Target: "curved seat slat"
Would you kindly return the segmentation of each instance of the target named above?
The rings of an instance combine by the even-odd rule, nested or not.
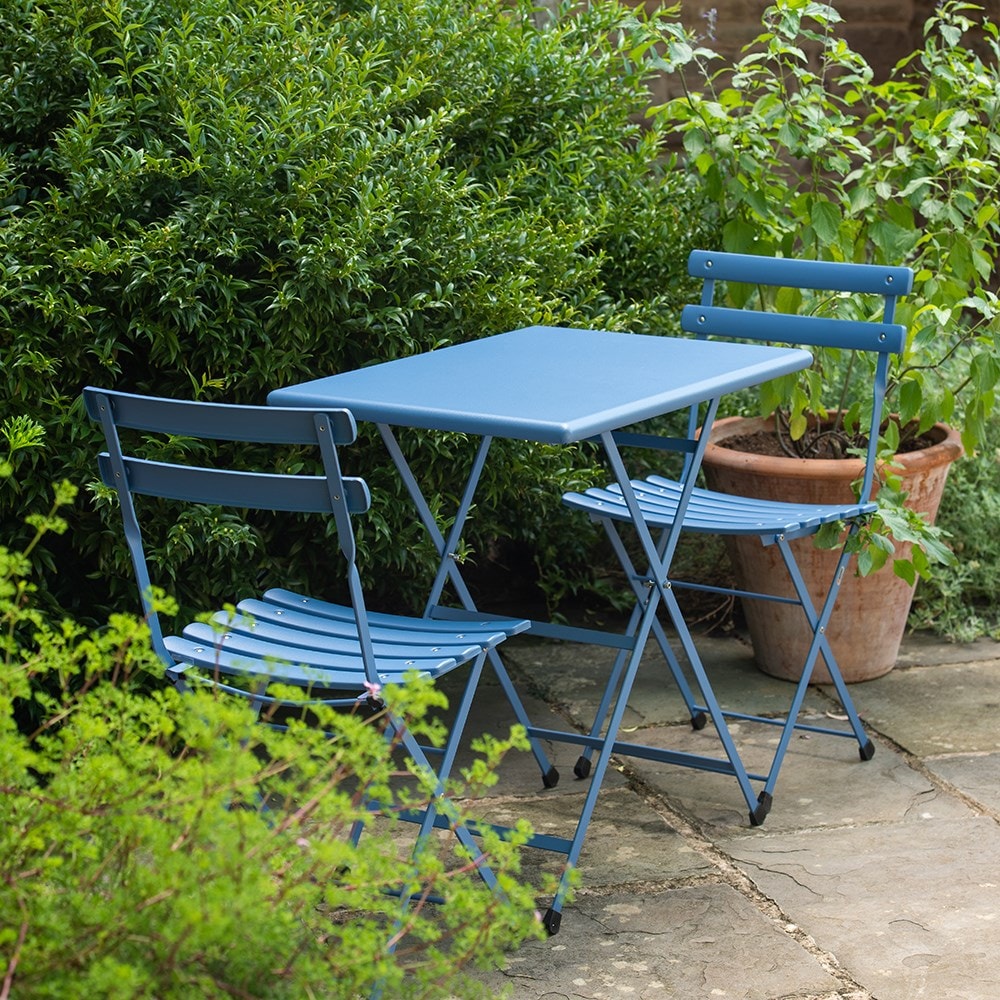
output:
[[[850,520],[876,511],[875,502],[838,505],[817,505],[777,502],[730,495],[695,487],[682,523],[687,531],[725,535],[795,536],[813,533],[821,525],[841,520]],[[645,480],[631,481],[643,518],[652,526],[665,529],[674,523],[681,492],[680,484],[656,475]],[[563,501],[570,507],[600,518],[629,521],[631,516],[618,485],[605,488],[591,488],[582,493],[572,492],[564,494]]]
[[[299,627],[294,623],[284,622],[280,624],[259,620],[251,614],[233,614],[223,611],[211,616],[212,627],[221,632],[231,632],[295,648],[310,649],[350,655],[360,655],[361,646],[356,633],[342,635]],[[415,633],[400,629],[395,631],[396,639],[391,642],[373,641],[373,650],[377,658],[398,659],[418,654],[464,661],[477,655],[482,645],[473,640],[464,642],[451,636]]]
[[[519,619],[501,619],[470,622],[467,628],[456,629],[454,622],[410,617],[369,611],[367,617],[374,639],[379,628],[378,637],[384,641],[405,641],[396,638],[402,629],[407,633],[442,637],[447,636],[468,641],[490,648],[508,636],[525,632],[531,625],[530,621]],[[275,587],[263,593],[263,601],[279,609],[308,614],[321,621],[340,622],[353,622],[352,608]]]

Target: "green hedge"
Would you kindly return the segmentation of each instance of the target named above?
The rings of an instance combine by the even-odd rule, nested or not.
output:
[[[523,2],[481,5],[453,0],[400,0],[384,5],[306,0],[123,0],[114,3],[12,0],[0,12],[0,154],[0,367],[6,418],[24,414],[46,429],[45,448],[23,455],[18,486],[0,488],[0,537],[18,540],[23,511],[46,506],[50,481],[90,482],[100,436],[83,418],[78,393],[88,382],[147,393],[259,403],[273,387],[534,323],[669,332],[683,296],[683,261],[691,245],[712,243],[711,214],[680,173],[661,166],[662,136],[641,127],[655,26],[613,1],[551,16]],[[578,518],[560,513],[559,493],[591,474],[592,455],[501,442],[486,475],[468,537],[480,569],[497,554],[521,547],[539,562],[557,549],[569,574],[586,564],[591,538]],[[71,530],[51,551],[47,587],[63,604],[120,602],[133,586],[113,513],[91,499],[71,516]],[[200,601],[205,539],[222,538],[231,552],[217,574],[241,579],[247,550],[275,541],[279,529],[266,521],[235,525],[208,513],[177,527],[165,512],[159,553],[168,585],[184,600]],[[388,599],[412,599],[426,588],[431,553],[404,500],[370,518],[363,540],[369,562],[388,571],[372,582]],[[449,510],[472,444],[456,437],[410,441],[431,504]],[[301,529],[284,527],[267,574],[323,584],[324,548]],[[402,495],[376,439],[368,435],[350,454],[351,468],[394,496]]]

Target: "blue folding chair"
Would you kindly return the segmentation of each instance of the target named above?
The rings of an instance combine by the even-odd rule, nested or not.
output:
[[[83,393],[87,413],[103,427],[108,450],[98,457],[101,479],[118,492],[125,532],[154,649],[165,664],[168,680],[182,688],[200,683],[250,699],[258,711],[264,705],[301,707],[322,704],[350,709],[364,702],[373,711],[386,711],[386,740],[399,742],[426,778],[432,793],[426,808],[402,814],[420,825],[415,851],[422,847],[434,826],[448,826],[475,859],[485,883],[496,889],[496,879],[444,792],[488,651],[531,624],[521,620],[484,621],[469,626],[367,611],[358,569],[351,517],[368,511],[371,498],[365,480],[342,476],[338,447],[354,442],[357,427],[350,411],[225,405],[140,396],[89,387]],[[157,612],[133,495],[139,494],[184,502],[261,510],[320,514],[333,518],[350,604],[341,605],[279,588],[238,601],[235,611],[217,611],[210,622],[191,622],[177,635],[164,635]],[[146,460],[123,452],[119,428],[199,439],[280,446],[314,445],[322,461],[323,475],[252,472]],[[436,679],[466,664],[469,674],[443,749],[420,745],[402,719],[385,706],[379,694],[385,684],[405,685],[414,674]],[[275,697],[269,690],[277,684],[300,688],[302,698]],[[436,769],[428,762],[428,752],[440,756]],[[212,566],[212,553],[205,553],[204,565]]]
[[[785,503],[728,495],[696,487],[683,518],[682,531],[728,536],[757,536],[763,545],[776,545],[789,574],[795,598],[752,591],[727,591],[745,598],[796,604],[803,610],[802,627],[812,637],[786,717],[776,718],[722,711],[673,592],[684,580],[655,581],[636,571],[617,526],[632,519],[617,485],[564,495],[564,501],[603,525],[638,599],[629,632],[636,628],[646,584],[658,587],[702,697],[698,701],[659,622],[652,629],[697,730],[712,720],[725,752],[725,759],[663,751],[653,759],[733,775],[741,786],[752,826],[762,823],[771,807],[778,774],[793,734],[798,730],[856,739],[862,761],[870,759],[875,749],[862,726],[825,633],[850,556],[845,542],[824,600],[817,610],[802,577],[789,542],[816,534],[825,523],[844,522],[852,535],[877,508],[871,498],[890,355],[903,350],[906,328],[893,322],[896,299],[912,289],[913,274],[909,268],[694,251],[689,258],[689,274],[703,280],[701,303],[683,307],[681,328],[701,339],[713,337],[870,352],[875,358],[865,468],[856,503],[819,505]],[[717,282],[848,295],[851,318],[768,311],[714,304]],[[681,493],[680,483],[664,475],[632,482],[642,516],[651,529],[661,529],[658,553],[663,558]],[[818,657],[822,655],[849,724],[848,730],[813,726],[797,720]],[[767,774],[747,772],[726,723],[731,718],[781,727],[781,733]],[[625,663],[624,653],[616,660],[589,736],[598,737],[605,725]],[[574,768],[579,777],[585,777],[591,767],[588,749]],[[694,438],[700,415],[692,408],[688,423],[688,439]],[[875,296],[879,308],[871,312],[859,296]],[[726,593],[727,588],[699,587]]]

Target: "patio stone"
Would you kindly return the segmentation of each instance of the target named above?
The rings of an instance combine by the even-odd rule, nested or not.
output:
[[[962,793],[1000,816],[1000,753],[992,754],[962,754],[927,758],[924,763],[928,770],[944,779]]]
[[[1000,830],[992,820],[970,816],[962,820],[867,825],[863,827],[731,840],[725,845],[735,862],[792,922],[809,934],[820,949],[835,955],[857,981],[880,1000],[911,1000],[920,996],[940,1000],[986,1000],[1000,996],[1000,885],[995,864],[1000,852]]]
[[[759,1000],[830,994],[839,984],[807,950],[726,884],[714,884],[651,892],[587,896],[581,899],[557,936],[544,941],[530,941],[510,958],[507,968],[481,977],[491,986],[512,985],[514,1000],[617,1000],[621,998],[709,998]]]
[[[772,808],[761,828],[769,832],[832,826],[851,826],[861,822],[892,822],[927,816],[964,818],[968,813],[966,806],[946,795],[889,746],[877,742],[874,758],[861,762],[856,740],[817,734],[797,734],[781,766]],[[734,777],[636,759],[628,762],[629,768],[673,806],[702,825],[712,837],[738,835],[749,830],[748,809]],[[730,727],[746,767],[764,772],[769,768],[778,736],[778,730],[744,722]],[[693,732],[688,726],[643,729],[640,739],[653,745],[722,756],[714,731]],[[829,719],[814,718],[807,721],[835,726]]]
[[[622,788],[601,794],[588,830],[579,865],[581,891],[645,882],[650,877],[651,859],[655,859],[656,877],[661,880],[687,879],[712,873],[715,867],[684,837],[675,830],[634,792]],[[494,823],[508,826],[519,818],[528,819],[537,833],[571,838],[580,811],[582,791],[576,797],[542,796],[524,799],[485,801],[477,814]],[[522,857],[527,880],[536,885],[540,884],[540,871],[561,873],[563,857],[550,852],[524,850]]]
[[[892,671],[880,679],[852,687],[852,696],[860,713],[873,727],[918,757],[949,753],[989,752],[1000,751],[1000,727],[997,723],[1000,706],[1000,659],[940,663]]]
[[[614,650],[576,644],[517,639],[505,647],[506,658],[519,674],[530,682],[537,694],[549,703],[562,706],[578,723],[589,727],[600,699],[605,682],[614,660]],[[719,702],[725,709],[771,716],[784,714],[792,697],[794,685],[762,673],[755,665],[749,644],[737,638],[698,637],[696,643]],[[671,677],[665,660],[651,638],[641,664],[624,721],[626,727],[664,725],[689,721],[689,713]],[[828,699],[816,688],[808,692],[803,710],[821,712],[831,707]],[[694,680],[689,668],[685,668],[685,675],[693,687]],[[697,688],[693,688],[696,700],[701,700]]]

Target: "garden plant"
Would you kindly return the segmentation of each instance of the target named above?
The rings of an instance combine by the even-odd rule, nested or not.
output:
[[[926,23],[924,46],[899,63],[885,82],[836,32],[842,19],[833,5],[803,0],[778,0],[764,11],[763,32],[735,63],[729,64],[679,25],[671,25],[663,65],[684,83],[684,93],[653,111],[657,127],[683,136],[683,161],[701,176],[709,197],[719,208],[723,248],[738,252],[908,265],[915,270],[915,287],[897,309],[896,320],[909,328],[906,348],[890,372],[887,406],[896,416],[885,424],[879,452],[888,459],[939,421],[957,425],[969,454],[984,440],[1000,375],[998,301],[995,287],[1000,226],[1000,138],[995,127],[1000,109],[1000,30],[975,4],[945,0]],[[811,370],[764,386],[757,404],[761,415],[777,414],[776,426],[790,453],[808,458],[828,415],[840,431],[842,455],[858,448],[857,432],[867,424],[861,403],[871,376],[852,353],[820,351]],[[858,538],[860,571],[872,572],[892,557],[892,539],[918,541],[912,560],[895,560],[895,571],[910,580],[951,557],[938,532],[908,510],[890,472],[879,495],[882,510]],[[842,301],[822,296],[793,302],[783,289],[781,305],[820,315],[845,308]],[[763,291],[738,286],[729,292],[740,306],[760,294],[762,309],[770,305]],[[834,544],[839,530],[831,525],[825,541]]]
[[[31,537],[23,552],[0,546],[0,998],[187,998],[191,997],[350,998],[371,995],[376,986],[391,997],[476,997],[485,993],[465,968],[502,961],[503,952],[540,933],[532,890],[520,884],[518,848],[527,827],[505,840],[487,834],[483,843],[503,891],[496,896],[475,876],[473,860],[434,842],[413,861],[394,837],[402,826],[411,845],[413,827],[392,821],[392,811],[421,800],[421,787],[401,786],[376,715],[340,714],[316,705],[311,719],[286,718],[281,731],[260,723],[243,700],[196,690],[183,695],[166,683],[144,624],[129,614],[114,614],[97,630],[67,619],[51,622],[36,606],[30,558],[43,535],[63,532],[76,488],[63,482],[50,511],[31,517]],[[431,684],[382,692],[415,731],[433,738],[442,697]],[[525,742],[521,732],[505,740],[483,738],[480,755],[463,773],[462,794],[489,786],[504,752]],[[366,815],[366,793],[390,809],[354,847],[347,836],[354,821]],[[391,890],[402,887],[416,894],[405,916]],[[444,898],[441,907],[425,902],[427,893]]]
[[[0,377],[6,417],[28,417],[46,436],[18,484],[0,491],[0,537],[22,538],[21,512],[45,507],[49,481],[66,478],[81,486],[93,480],[99,435],[83,418],[78,393],[87,383],[158,395],[261,404],[271,388],[530,324],[671,330],[684,292],[683,263],[690,245],[714,243],[696,185],[660,162],[661,136],[639,124],[656,64],[653,49],[639,52],[655,25],[616,1],[546,12],[523,0],[508,4],[405,0],[386,5],[308,0],[116,0],[109,2],[13,0],[0,8]],[[591,453],[497,442],[462,554],[482,570],[522,546],[533,560],[587,569],[590,534],[558,505],[561,491],[591,481]],[[134,599],[115,516],[83,494],[64,537],[45,552],[40,598],[87,613]],[[435,557],[374,431],[358,473],[401,500],[385,518],[372,518],[359,542],[387,572],[368,587],[408,606],[425,595]],[[197,554],[213,535],[228,545],[232,557],[218,578],[233,593],[247,552],[269,527],[209,511],[169,527],[158,555],[181,603],[204,606]],[[433,508],[450,511],[472,446],[460,436],[405,438]],[[276,577],[321,588],[324,548],[304,530],[290,529]]]

